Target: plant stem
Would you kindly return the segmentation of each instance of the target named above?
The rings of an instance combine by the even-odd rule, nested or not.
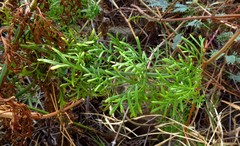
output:
[[[27,92],[25,91],[28,91],[33,85],[34,84],[36,83],[34,82],[32,82],[32,83],[28,85],[25,89],[22,90],[18,93],[17,93],[15,97],[18,98],[20,98],[18,97],[25,93]]]
[[[44,114],[49,114],[49,112],[47,112],[47,111],[36,108],[28,106],[28,108],[39,113]]]
[[[240,34],[240,30],[239,28],[236,32],[228,41],[215,55],[205,62],[203,64],[203,68],[202,66],[203,69],[217,58],[228,49],[229,49],[230,45],[232,45],[232,44],[235,40]]]
[[[3,64],[2,70],[0,74],[0,88],[2,84],[2,82],[4,78],[7,73],[8,69],[7,70],[8,65],[7,64]]]

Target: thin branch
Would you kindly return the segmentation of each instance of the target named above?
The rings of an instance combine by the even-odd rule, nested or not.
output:
[[[129,21],[130,20],[126,18],[126,17],[118,6],[115,2],[114,0],[111,0],[112,4],[117,8],[124,19],[127,23],[135,39],[136,39],[136,35]]]
[[[116,142],[118,137],[123,124],[125,119],[126,119],[128,112],[129,108],[128,107],[123,117],[122,122],[119,127],[116,135],[113,141],[112,142],[112,146],[115,146]]]
[[[43,115],[39,113],[35,112],[31,112],[31,117],[34,119],[44,119],[52,117],[58,115],[59,113],[63,113],[72,108],[76,106],[84,101],[84,99],[79,99],[81,100],[76,101],[64,108],[60,110],[47,114]],[[13,112],[11,112],[11,110],[8,106],[8,110],[7,108],[0,108],[0,117],[5,118],[11,119],[15,118],[13,116]],[[11,100],[14,98],[11,98],[7,100]],[[6,100],[0,100],[3,102]]]
[[[239,28],[236,32],[228,41],[216,54],[213,54],[215,55],[211,57],[208,61],[204,62],[202,67],[203,69],[217,58],[223,53],[227,50],[228,50],[231,45],[232,45],[235,40],[240,34],[240,30]]]
[[[240,14],[233,14],[221,15],[217,15],[201,16],[194,16],[183,18],[171,18],[161,19],[154,17],[151,16],[147,14],[139,7],[133,4],[130,5],[135,8],[144,16],[150,21],[165,22],[169,22],[182,21],[186,21],[200,19],[209,19],[224,20],[228,20],[233,19],[240,18]]]

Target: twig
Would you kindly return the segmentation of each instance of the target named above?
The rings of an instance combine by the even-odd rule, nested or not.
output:
[[[70,109],[83,102],[84,100],[85,99],[81,99],[75,102],[72,102],[72,104],[60,110],[47,114],[43,115],[39,113],[35,112],[31,112],[31,118],[36,119],[44,119],[58,115],[60,113],[62,113]],[[7,108],[5,104],[4,106],[6,107],[5,109],[1,108],[0,111],[0,117],[11,119],[15,118],[13,116],[13,112],[11,112],[11,108],[10,110],[8,106]],[[15,98],[14,96],[8,99],[0,100],[2,102],[7,102],[14,99]]]
[[[141,3],[142,4],[153,14],[159,18],[162,18],[161,16],[159,17],[159,15],[152,10],[148,5],[143,2],[143,0],[139,0]],[[131,4],[132,7],[133,5],[133,7],[137,5]],[[139,8],[139,7],[138,6],[138,8]],[[141,9],[140,8],[140,10],[141,10]]]
[[[135,39],[136,39],[136,35],[129,21],[130,20],[126,18],[126,17],[118,6],[115,2],[114,0],[111,0],[111,3],[117,8],[124,19],[128,25]]]
[[[232,45],[232,44],[235,40],[240,34],[240,30],[239,28],[236,32],[228,41],[216,54],[213,55],[215,56],[213,56],[208,60],[205,62],[204,62],[202,67],[203,69],[217,58],[228,49],[229,49],[230,45]]]
[[[112,142],[112,146],[115,146],[117,139],[123,124],[125,119],[126,119],[126,117],[129,109],[128,107],[124,115],[121,123],[119,127],[116,135],[113,141]]]
[[[172,22],[179,21],[189,20],[204,19],[215,19],[219,20],[219,19],[221,20],[222,19],[226,20],[235,19],[240,17],[240,14],[228,14],[226,15],[219,15],[215,16],[217,15],[203,16],[194,16],[183,18],[173,18],[161,19],[160,21]]]
[[[201,16],[194,16],[183,18],[173,18],[159,19],[159,17],[157,18],[150,16],[147,14],[137,6],[133,4],[131,6],[135,8],[144,16],[149,20],[151,21],[164,22],[169,22],[182,21],[186,21],[200,19],[210,19],[223,20],[221,19],[228,20],[233,19],[240,18],[240,14],[233,14],[221,15],[217,15]]]
[[[72,104],[62,109],[48,114],[44,115],[42,115],[41,119],[43,119],[55,116],[59,114],[60,113],[62,113],[70,109],[83,102],[84,100],[85,99],[81,99],[77,101],[72,103]],[[36,118],[34,117],[32,116],[32,118]]]

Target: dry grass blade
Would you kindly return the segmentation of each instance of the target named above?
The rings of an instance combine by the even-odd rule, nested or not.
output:
[[[171,140],[177,136],[170,136],[169,138],[155,145],[156,146],[161,146]]]
[[[208,65],[214,61],[215,61],[217,57],[219,57],[222,53],[226,52],[233,43],[235,40],[240,34],[240,29],[238,29],[235,33],[227,42],[217,53],[213,55],[210,59],[203,63],[203,67],[202,67],[203,69]]]
[[[237,104],[232,103],[222,100],[222,102],[227,104],[232,107],[238,110],[240,110],[240,106],[236,105]]]

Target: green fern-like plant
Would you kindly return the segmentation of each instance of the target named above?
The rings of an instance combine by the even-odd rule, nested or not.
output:
[[[192,103],[198,103],[199,106],[203,100],[203,96],[200,95],[199,90],[201,83],[201,57],[202,55],[200,49],[203,45],[203,39],[196,40],[195,38],[191,37],[195,42],[193,43],[185,38],[181,38],[185,41],[184,46],[179,46],[188,57],[179,54],[177,58],[172,57],[168,58],[164,57],[157,60],[153,67],[149,70],[147,68],[148,58],[142,49],[139,40],[137,39],[138,46],[134,47],[120,39],[119,41],[118,37],[110,36],[111,40],[109,46],[107,47],[92,40],[80,43],[70,43],[68,52],[63,53],[58,50],[53,48],[56,55],[54,60],[44,59],[38,59],[38,61],[52,64],[51,69],[57,71],[64,80],[61,86],[66,95],[70,98],[77,97],[77,98],[90,96],[93,97],[104,96],[107,98],[104,102],[106,109],[110,109],[110,114],[112,114],[119,109],[122,113],[128,108],[132,117],[142,113],[143,104],[149,106],[152,112],[157,112],[157,113],[165,111],[166,115],[174,117],[176,113],[181,113]],[[170,108],[171,114],[167,114]],[[198,45],[197,48],[194,44]],[[198,60],[196,62],[192,60]]]

